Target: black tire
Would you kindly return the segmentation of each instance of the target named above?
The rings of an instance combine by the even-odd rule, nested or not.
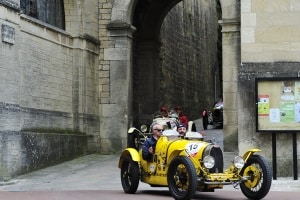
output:
[[[181,156],[177,156],[179,157],[174,158],[171,163],[168,170],[167,177],[169,190],[174,199],[179,200],[187,200],[192,199],[196,191],[197,187],[197,176],[195,168],[192,162],[189,158]]]
[[[132,133],[129,133],[128,136],[128,147],[131,148],[136,148],[134,149],[139,150],[140,144],[140,136],[136,131]]]
[[[217,109],[216,110],[215,109],[213,114],[214,120],[218,120],[218,122],[221,118],[221,110]]]
[[[270,167],[268,163],[262,156],[258,155],[252,155],[247,161],[241,172],[242,177],[243,176],[250,176],[251,178],[252,179],[242,182],[240,185],[242,191],[245,196],[250,199],[257,200],[264,198],[268,193],[270,189],[272,180],[272,175]]]
[[[127,193],[132,194],[136,192],[139,184],[139,181],[140,175],[138,163],[132,160],[130,156],[125,156],[122,162],[121,169],[121,181],[124,192]]]

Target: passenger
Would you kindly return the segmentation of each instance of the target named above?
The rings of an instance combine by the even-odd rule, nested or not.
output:
[[[181,105],[180,107],[179,105],[177,108],[177,111],[180,123],[184,123],[187,128],[188,126],[188,121],[189,123],[188,118],[187,116],[183,114],[182,109]]]
[[[164,128],[165,129],[171,129],[175,130],[177,129],[178,119],[176,117],[172,116],[169,115],[168,110],[166,106],[162,106],[160,109],[160,113],[159,116],[155,115],[158,117],[154,117],[153,122],[153,123],[157,123],[161,124]]]
[[[162,118],[169,118],[167,107],[163,106],[160,108],[160,110]]]
[[[169,116],[173,117],[174,118],[178,118],[177,109],[176,107],[171,107],[169,114]]]
[[[162,125],[157,123],[153,123],[150,128],[151,128],[151,132],[154,134],[144,142],[142,149],[142,156],[144,160],[151,160],[153,159],[153,155],[155,152],[155,148],[157,141],[160,137],[161,136],[163,131],[163,127]]]
[[[181,137],[184,137],[187,131],[187,128],[185,124],[184,123],[180,123],[177,128],[177,131]]]

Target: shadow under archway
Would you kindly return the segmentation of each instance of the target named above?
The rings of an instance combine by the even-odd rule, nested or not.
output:
[[[201,4],[201,1],[192,1],[168,0],[166,1],[139,1],[136,6],[133,18],[133,24],[137,30],[134,35],[133,56],[133,120],[135,127],[142,123],[151,123],[154,112],[162,105],[172,106],[183,105],[184,112],[188,114],[190,120],[199,119],[202,108],[211,108],[214,101],[215,85],[216,83],[214,79],[218,62],[218,33],[219,29],[218,20],[218,6],[216,2],[211,3],[207,5]],[[220,90],[221,81],[217,80],[218,90]],[[212,20],[213,26],[210,25]]]

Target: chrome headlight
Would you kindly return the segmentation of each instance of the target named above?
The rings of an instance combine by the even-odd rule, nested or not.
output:
[[[235,167],[239,169],[243,168],[243,167],[245,163],[245,162],[241,156],[237,156],[235,157],[233,162]]]
[[[215,160],[214,157],[213,157],[209,155],[207,156],[205,156],[203,160],[203,163],[206,168],[209,169],[213,168],[215,164]]]

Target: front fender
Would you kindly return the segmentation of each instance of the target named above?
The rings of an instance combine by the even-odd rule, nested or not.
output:
[[[243,156],[244,161],[246,162],[249,158],[249,157],[255,153],[256,152],[260,152],[261,150],[257,148],[253,148],[249,150],[243,155]]]
[[[122,164],[123,158],[128,155],[131,156],[132,160],[137,162],[139,163],[141,161],[139,153],[136,149],[132,148],[126,148],[121,154],[119,161],[118,167],[120,168]]]

